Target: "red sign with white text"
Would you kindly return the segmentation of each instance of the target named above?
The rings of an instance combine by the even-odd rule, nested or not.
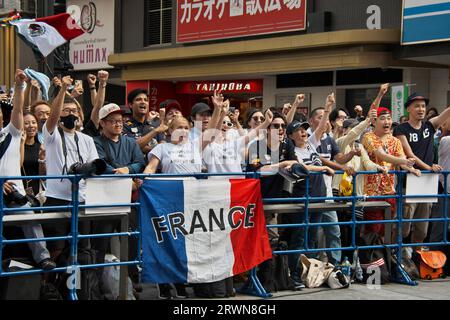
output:
[[[253,35],[275,33],[299,30],[304,30],[306,27],[306,0],[177,0],[177,42],[181,43],[186,42],[191,42],[247,36]]]
[[[219,90],[225,93],[263,93],[263,80],[237,80],[235,81],[206,81],[178,82],[176,85],[176,94],[212,94],[215,90]]]

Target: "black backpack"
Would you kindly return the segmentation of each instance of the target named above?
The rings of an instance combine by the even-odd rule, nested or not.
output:
[[[292,280],[289,275],[288,255],[283,254],[273,254],[271,259],[267,260],[258,266],[257,275],[262,285],[267,292],[274,292],[286,290],[294,290],[294,284]],[[282,242],[278,244],[276,250],[278,251],[287,250],[287,246]]]
[[[385,284],[390,282],[391,258],[391,254],[390,249],[386,248],[380,248],[376,249],[360,249],[358,254],[360,262],[361,267],[363,272],[363,282],[367,283],[368,279],[374,274],[373,268],[378,267],[380,268],[380,284]],[[377,233],[372,232],[361,236],[358,240],[358,246],[372,246],[385,245],[380,235]]]
[[[80,289],[77,289],[76,293],[79,300],[104,300],[104,298],[100,291],[100,284],[99,273],[96,268],[81,269]],[[79,249],[77,257],[79,265],[88,265],[97,263],[97,251],[92,249]],[[69,291],[67,287],[67,280],[70,275],[66,273],[62,273],[57,283],[57,288],[65,299],[68,299],[69,295]],[[58,260],[58,266],[67,266],[69,258],[70,257],[68,248],[63,252]]]
[[[41,284],[41,274],[28,274],[26,275],[2,277],[0,279],[0,300],[39,300]],[[31,260],[26,258],[15,258],[13,259],[6,259],[2,261],[2,271],[11,272],[24,271],[28,269],[15,266],[9,267],[12,260],[34,267],[35,263]]]

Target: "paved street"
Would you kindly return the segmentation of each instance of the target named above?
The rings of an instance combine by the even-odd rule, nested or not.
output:
[[[392,284],[382,285],[380,289],[369,289],[366,285],[358,284],[352,284],[350,288],[338,290],[332,290],[327,287],[323,287],[312,289],[307,288],[300,291],[284,291],[276,293],[268,300],[450,300],[450,279],[440,279],[432,281],[419,281],[419,286],[411,286],[393,283]],[[156,299],[157,295],[156,291],[153,285],[144,285],[144,291],[140,296],[140,300],[151,300]],[[230,301],[237,300],[259,300],[262,298],[246,295],[238,294],[236,297],[225,299]],[[189,287],[187,292],[192,292]]]

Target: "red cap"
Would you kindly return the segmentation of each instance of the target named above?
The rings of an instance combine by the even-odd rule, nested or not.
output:
[[[378,117],[382,114],[391,114],[391,111],[387,108],[383,107],[379,107],[377,110],[377,117]]]

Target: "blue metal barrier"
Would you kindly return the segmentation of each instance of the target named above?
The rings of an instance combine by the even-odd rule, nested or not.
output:
[[[356,175],[353,178],[353,185],[352,196],[346,197],[309,197],[309,190],[310,179],[306,176],[306,193],[304,197],[294,198],[273,198],[263,199],[265,204],[304,203],[305,222],[300,224],[285,224],[267,225],[268,228],[305,228],[304,239],[305,249],[297,250],[274,251],[275,254],[308,253],[348,250],[386,248],[393,249],[398,261],[397,265],[398,269],[394,274],[394,281],[411,285],[418,284],[411,280],[408,275],[401,267],[402,248],[408,246],[412,247],[421,246],[449,245],[447,234],[449,217],[447,212],[448,206],[448,194],[405,196],[402,192],[402,183],[406,173],[402,171],[392,171],[388,173],[396,174],[398,178],[396,194],[384,196],[356,196]],[[0,177],[1,190],[0,195],[0,234],[3,234],[3,218],[6,213],[37,210],[71,211],[71,230],[69,236],[55,237],[47,237],[36,239],[26,239],[4,240],[0,236],[0,249],[4,245],[28,242],[64,240],[70,241],[70,258],[68,267],[57,267],[49,272],[66,272],[71,270],[72,274],[76,273],[74,267],[81,269],[115,266],[124,266],[142,264],[142,259],[140,249],[142,241],[142,223],[138,214],[138,227],[136,231],[129,232],[81,235],[78,231],[78,215],[79,209],[85,208],[134,206],[139,208],[140,203],[131,203],[111,205],[80,205],[78,200],[79,192],[78,182],[84,177],[80,175],[68,175],[63,177],[71,180],[73,185],[72,196],[72,205],[63,206],[31,208],[6,208],[3,204],[3,185],[6,180],[20,180],[25,177]],[[90,238],[111,237],[114,236],[131,236],[138,237],[139,246],[135,261],[124,261],[106,264],[78,265],[77,254],[78,240]],[[336,248],[308,248],[308,230],[312,227],[324,227],[333,225],[352,226],[351,246]],[[326,200],[351,201],[351,221],[331,223],[309,223],[310,212],[309,207],[311,202],[316,202]],[[441,242],[417,243],[403,244],[402,229],[404,222],[426,222],[443,222],[444,238]],[[356,242],[356,226],[371,224],[397,224],[397,242],[378,246],[358,246]],[[359,200],[375,199],[379,200],[393,198],[397,200],[397,215],[395,219],[370,221],[357,221],[356,216],[356,207]],[[408,198],[428,197],[444,199],[443,217],[439,218],[417,219],[403,219],[403,199]],[[116,175],[105,175],[92,177],[88,179],[109,178],[137,178],[156,177],[160,178],[167,177],[186,177],[205,178],[209,176],[239,176],[257,178],[268,174],[256,172],[249,173],[235,173],[213,174],[204,173],[194,174],[162,174],[146,175],[142,174]],[[258,279],[255,268],[249,272],[250,282],[239,291],[267,298],[272,295],[266,292]],[[4,272],[0,263],[0,277],[14,276],[39,273],[43,270],[31,270],[16,272]],[[30,176],[26,179],[61,179],[63,176]],[[77,300],[75,285],[70,290],[70,299]],[[444,175],[444,193],[447,188],[447,177],[450,171],[439,173]],[[374,171],[357,172],[357,174],[381,174]],[[2,250],[0,250],[0,261],[2,261]],[[423,171],[423,174],[435,173]],[[343,174],[338,170],[335,174]],[[310,174],[324,174],[312,172]]]

